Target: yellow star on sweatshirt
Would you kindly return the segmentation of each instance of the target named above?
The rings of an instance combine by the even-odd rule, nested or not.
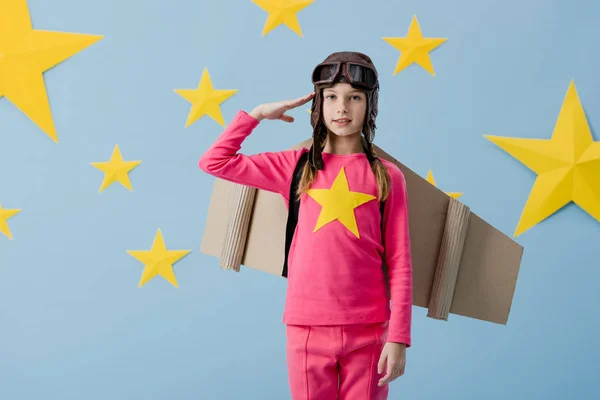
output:
[[[350,191],[346,175],[343,167],[342,167],[330,189],[308,189],[307,194],[323,207],[322,208],[313,232],[315,232],[325,225],[337,219],[341,223],[359,238],[360,237],[354,211],[355,208],[376,198],[375,196],[364,193]]]

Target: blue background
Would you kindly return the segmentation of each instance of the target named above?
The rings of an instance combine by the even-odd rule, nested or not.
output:
[[[332,51],[352,49],[370,54],[379,70],[382,85],[376,142],[424,178],[431,168],[438,185],[444,191],[463,192],[461,200],[494,226],[512,236],[536,176],[482,135],[549,138],[570,81],[574,80],[597,141],[600,122],[600,58],[595,50],[600,32],[600,5],[591,1],[369,1],[317,1],[298,13],[304,39],[283,25],[261,38],[267,13],[250,1],[146,0],[124,1],[28,0],[34,29],[105,35],[103,39],[44,74],[59,141],[56,145],[6,98],[0,99],[0,205],[23,210],[8,222],[15,240],[0,235],[0,399],[289,399],[281,317],[286,289],[283,279],[246,268],[239,274],[219,269],[218,260],[199,252],[213,179],[197,169],[197,160],[224,129],[207,116],[184,129],[190,105],[172,90],[197,87],[203,70],[207,66],[215,88],[240,90],[220,107],[228,123],[239,109],[249,110],[259,103],[293,98],[311,92],[310,71]],[[408,350],[406,374],[391,384],[390,399],[587,399],[597,392],[599,315],[598,302],[600,224],[577,206],[570,205],[516,239],[525,250],[509,322],[506,327],[453,315],[447,323],[428,319],[424,309],[414,307],[413,346]],[[381,37],[404,37],[415,14],[426,37],[447,37],[449,41],[430,53],[437,77],[414,65],[395,76],[391,75],[400,54]],[[284,149],[310,136],[308,106],[291,111],[295,124],[267,121],[247,139],[242,150],[247,153]],[[143,265],[125,251],[149,249],[157,229],[161,228],[168,248],[193,250],[174,266],[180,289],[157,277],[138,290]],[[98,194],[103,174],[88,163],[108,160],[115,144],[119,144],[125,160],[143,160],[131,174],[133,193],[116,183]]]

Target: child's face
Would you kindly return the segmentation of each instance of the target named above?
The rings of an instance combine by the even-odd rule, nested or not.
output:
[[[323,121],[329,132],[339,136],[349,136],[357,134],[361,134],[367,107],[367,100],[365,91],[353,88],[349,83],[338,83],[333,86],[323,90],[323,98],[322,115]]]

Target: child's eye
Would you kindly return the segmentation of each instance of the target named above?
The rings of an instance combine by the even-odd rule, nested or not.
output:
[[[355,95],[351,97],[351,99],[356,100],[361,100],[361,96],[359,95]],[[330,95],[326,95],[325,98],[330,99],[332,99],[336,97],[336,96],[332,94]]]

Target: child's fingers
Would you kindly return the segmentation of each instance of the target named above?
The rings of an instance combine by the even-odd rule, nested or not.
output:
[[[315,92],[312,92],[308,94],[303,98],[305,98],[303,102],[301,103],[303,104],[307,103],[309,101],[315,96]]]
[[[311,93],[295,99],[289,102],[288,102],[287,106],[291,108],[294,108],[304,104],[311,100],[315,92],[311,92]]]
[[[378,364],[378,373],[381,374],[383,373],[385,365],[386,365],[386,357],[385,353],[382,352]]]
[[[311,92],[299,98],[298,100],[305,102],[311,99],[315,94],[315,92]]]
[[[281,117],[282,120],[286,122],[294,122],[294,117],[293,117],[285,114],[284,113]]]
[[[388,368],[384,377],[382,377],[379,381],[378,386],[382,386],[389,383],[389,382],[392,377],[392,370]]]
[[[395,363],[393,361],[390,357],[387,358],[386,369],[386,374],[379,382],[379,386],[382,386],[383,384],[387,384],[397,378],[397,368],[394,368]]]

